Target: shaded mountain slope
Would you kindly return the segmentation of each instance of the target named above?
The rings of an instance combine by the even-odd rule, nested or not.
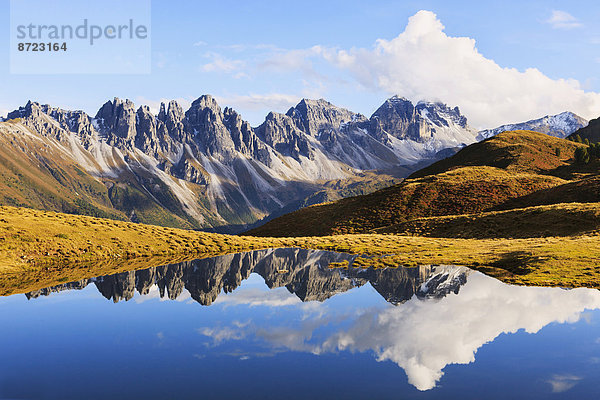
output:
[[[596,175],[577,180],[570,181],[554,187],[537,191],[519,198],[512,199],[500,205],[495,209],[503,210],[526,207],[537,205],[545,205],[561,203],[593,203],[600,202],[600,176]]]
[[[568,137],[572,139],[576,137],[580,137],[582,141],[583,140],[588,139],[590,142],[595,143],[600,142],[600,118],[595,118],[597,119],[590,120],[588,125],[576,131]]]

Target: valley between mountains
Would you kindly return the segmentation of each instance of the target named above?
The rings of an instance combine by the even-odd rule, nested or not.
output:
[[[284,114],[270,112],[259,127],[252,127],[230,108],[222,109],[211,96],[201,96],[185,112],[177,102],[163,103],[155,116],[146,105],[136,109],[131,101],[115,99],[104,104],[93,118],[81,111],[68,111],[32,102],[9,114],[0,127],[0,293],[23,293],[70,281],[173,262],[261,248],[290,247],[332,250],[361,255],[351,264],[331,264],[330,268],[387,267],[439,264],[466,265],[510,283],[572,287],[598,287],[600,242],[600,147],[597,143],[598,119],[589,122],[569,112],[484,131],[475,131],[456,107],[426,102],[416,104],[399,97],[390,98],[369,118],[320,100],[303,100]]]

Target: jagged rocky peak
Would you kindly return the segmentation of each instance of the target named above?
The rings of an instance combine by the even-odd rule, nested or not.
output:
[[[40,104],[36,102],[29,100],[25,106],[13,111],[8,113],[7,118],[8,119],[22,118],[33,117],[39,116],[42,112]]]
[[[462,128],[467,128],[467,118],[461,114],[458,106],[452,108],[445,104],[440,102],[430,102],[420,101],[415,108],[415,109],[423,118],[428,119],[437,126],[444,126],[448,127],[450,122],[452,122]]]
[[[253,129],[249,123],[242,119],[241,115],[231,108],[230,107],[226,107],[223,112],[224,123],[230,133],[236,149],[244,154],[250,155],[266,165],[270,165],[271,160],[267,148],[263,142],[259,140]]]
[[[416,293],[419,298],[441,298],[446,296],[451,293],[458,294],[460,289],[467,281],[468,276],[474,271],[464,266],[444,265],[434,266],[427,279],[419,288],[418,292]]]
[[[223,117],[221,109],[216,100],[211,95],[203,95],[192,102],[190,108],[185,114],[189,123],[193,125],[200,125],[210,123],[221,122]]]
[[[166,110],[164,102],[161,102],[159,112],[156,118],[164,123],[166,120]]]
[[[397,118],[404,120],[411,120],[414,116],[415,108],[412,102],[405,98],[396,95],[386,100],[373,114],[372,117],[377,117],[383,119],[390,119],[389,116],[394,116]]]
[[[227,106],[223,111],[213,96],[203,95],[193,102],[190,108],[185,114],[184,122],[186,131],[202,151],[206,154],[222,161],[228,161],[235,157],[236,151],[253,157],[268,164],[268,152],[264,144],[259,141],[249,123],[243,120],[237,112]],[[171,108],[170,104],[169,113]]]
[[[163,123],[169,135],[179,141],[183,140],[185,136],[184,129],[184,121],[185,115],[182,107],[177,101],[171,100],[168,104],[168,108],[165,107],[164,103],[161,103],[160,110],[157,119]]]
[[[176,124],[181,122],[184,117],[184,113],[183,109],[179,103],[175,100],[171,100],[166,107],[164,102],[161,102],[159,112],[157,116],[157,119],[162,122],[168,124]]]
[[[99,129],[104,132],[108,132],[120,139],[129,140],[135,138],[136,132],[136,110],[133,102],[129,99],[123,100],[115,97],[113,101],[107,101],[100,109],[95,116]]]
[[[289,109],[286,115],[292,118],[295,124],[303,131],[312,136],[316,136],[322,131],[328,129],[339,129],[341,125],[350,122],[366,120],[366,118],[360,114],[354,113],[346,109],[338,107],[323,99],[316,100],[302,99],[296,106]]]
[[[373,133],[377,138],[384,132],[400,139],[408,139],[419,140],[422,136],[422,130],[424,129],[430,132],[425,125],[420,119],[415,111],[415,108],[412,102],[404,97],[394,96],[383,103],[373,114],[370,121],[372,135]]]
[[[230,131],[230,126],[225,126],[225,116],[217,102],[211,95],[203,95],[194,101],[189,109],[185,114],[185,118],[186,130],[191,133],[195,141],[206,154],[222,161],[229,160],[234,156],[235,150],[243,151],[241,140],[234,141],[233,136],[240,136],[242,132],[237,132],[233,135]],[[233,125],[235,125],[235,118],[228,109],[228,116],[234,118]]]
[[[58,108],[54,108],[48,105],[40,105],[38,102],[28,101],[26,105],[14,111],[8,113],[7,119],[21,118],[23,124],[45,136],[60,140],[66,139],[66,132],[73,132],[79,136],[84,146],[89,144],[93,135],[91,121],[88,115],[81,111],[69,111]]]
[[[157,120],[148,106],[144,105],[139,107],[136,113],[136,146],[142,148],[146,148],[151,145],[151,142],[157,140]]]
[[[403,97],[393,96],[374,112],[370,122],[372,135],[379,136],[384,132],[400,139],[409,139],[420,141],[436,137],[436,133],[445,130],[459,130],[470,131],[466,117],[461,114],[458,107],[452,108],[440,102],[419,102],[416,106],[409,100]]]
[[[312,158],[312,153],[310,145],[300,129],[291,116],[274,112],[270,112],[260,126],[256,128],[256,134],[267,144],[272,147],[278,152],[284,155],[293,157],[297,160],[302,156]]]

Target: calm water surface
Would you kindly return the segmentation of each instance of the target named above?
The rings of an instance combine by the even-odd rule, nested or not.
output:
[[[326,268],[331,261],[353,260],[349,255],[320,251],[278,249],[236,254],[74,282],[22,295],[0,298],[0,399],[304,399],[309,398],[348,399],[600,398],[600,292],[596,290],[524,287],[510,286],[464,267],[432,266],[376,270]]]

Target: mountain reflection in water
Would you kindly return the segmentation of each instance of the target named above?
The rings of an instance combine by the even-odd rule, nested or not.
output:
[[[27,293],[28,299],[66,290],[80,290],[93,283],[104,297],[115,302],[133,299],[136,290],[140,295],[147,295],[155,284],[160,292],[160,296],[175,300],[186,289],[195,301],[203,305],[211,305],[222,291],[229,294],[254,272],[263,277],[269,288],[285,287],[303,301],[323,301],[336,294],[370,283],[385,300],[393,304],[399,304],[408,300],[415,294],[420,297],[441,297],[450,292],[458,293],[460,285],[465,283],[470,270],[464,267],[443,267],[423,266],[411,268],[368,269],[356,268],[328,268],[329,263],[353,260],[356,256],[344,253],[290,248],[281,248],[234,254],[173,264],[76,281]]]
[[[331,269],[327,267],[331,262],[352,261],[355,256],[339,253],[297,249],[270,249],[230,255],[163,266],[74,282],[28,293],[29,299],[69,289],[82,289],[93,283],[104,297],[115,302],[132,299],[137,291],[142,297],[159,293],[160,297],[179,298],[186,290],[192,299],[203,305],[267,306],[275,308],[294,307],[296,317],[286,320],[264,317],[262,312],[256,312],[245,322],[225,316],[218,326],[210,325],[197,328],[199,334],[207,340],[207,348],[217,348],[229,342],[242,343],[262,343],[266,352],[294,351],[322,355],[344,351],[373,353],[378,361],[393,361],[405,371],[410,384],[420,390],[433,389],[443,376],[443,369],[450,364],[468,364],[474,362],[477,350],[504,333],[514,333],[521,330],[532,334],[552,323],[573,323],[578,321],[584,311],[600,308],[600,291],[594,290],[511,286],[465,267],[447,266],[424,266],[412,268],[365,269],[351,267]],[[330,297],[360,287],[366,287],[368,283],[387,301],[388,305],[366,305],[356,300],[348,309],[334,309]],[[286,294],[282,289],[253,292],[239,286],[254,273],[259,274],[270,289],[285,287],[290,294]],[[580,384],[582,377],[568,382],[568,388]],[[311,305],[310,313],[300,307]]]

